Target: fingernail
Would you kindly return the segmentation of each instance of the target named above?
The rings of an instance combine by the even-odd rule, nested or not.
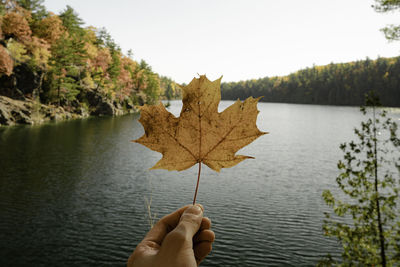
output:
[[[190,207],[185,210],[185,213],[192,213],[190,214],[200,215],[203,211],[203,209],[201,205],[197,204],[195,205]]]

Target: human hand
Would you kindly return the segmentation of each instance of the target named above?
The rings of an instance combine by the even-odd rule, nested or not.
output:
[[[215,238],[215,233],[211,230],[211,222],[209,218],[203,216],[203,208],[200,204],[184,206],[172,213],[163,217],[148,233],[142,241],[138,245],[128,260],[127,267],[195,267],[212,251],[212,244]]]

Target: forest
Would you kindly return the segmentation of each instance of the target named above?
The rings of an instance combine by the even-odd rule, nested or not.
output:
[[[400,107],[400,57],[392,58],[379,58],[375,60],[367,59],[348,63],[332,64],[324,66],[314,66],[310,68],[303,69],[289,75],[280,77],[266,77],[257,79],[235,82],[222,83],[222,98],[226,100],[244,99],[250,96],[256,97],[264,96],[260,101],[308,104],[337,105],[360,105],[364,104],[365,94],[374,90],[379,97],[383,106]]]
[[[160,99],[172,99],[181,97],[179,88],[173,79],[156,74],[147,62],[134,60],[132,49],[125,54],[106,29],[84,26],[84,22],[73,8],[68,6],[58,14],[46,10],[42,0],[0,0],[0,95],[19,100],[28,101],[61,108],[67,112],[91,115],[114,115],[131,111],[139,105],[156,103]],[[313,66],[282,77],[268,77],[236,82],[227,82],[222,84],[222,99],[229,100],[263,96],[261,101],[270,102],[334,105],[363,105],[365,93],[375,91],[380,98],[382,105],[400,107],[400,57],[389,58],[367,59],[347,63],[331,64],[324,66]],[[6,113],[11,114],[16,105],[2,110],[3,122]]]
[[[0,5],[0,95],[19,100],[32,99],[43,104],[61,107],[70,112],[75,112],[79,109],[90,114],[95,114],[100,100],[123,110],[147,103],[153,104],[160,98],[171,98],[176,97],[177,92],[175,83],[169,78],[160,76],[143,60],[139,62],[132,59],[132,51],[128,51],[126,56],[105,28],[85,27],[83,21],[72,7],[68,6],[58,14],[46,10],[42,0],[1,0]]]

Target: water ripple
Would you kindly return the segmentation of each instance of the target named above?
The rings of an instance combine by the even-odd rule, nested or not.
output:
[[[192,201],[197,172],[195,167],[183,172],[148,171],[160,158],[159,154],[129,141],[143,135],[143,130],[137,121],[137,116],[126,116],[117,118],[101,118],[45,125],[40,127],[18,127],[0,130],[0,266],[124,266],[129,255],[148,230],[144,196],[152,200],[152,211],[158,218]],[[341,155],[337,145],[352,138],[352,129],[361,119],[357,108],[331,107],[259,103],[259,129],[271,132],[242,150],[239,154],[255,156],[255,160],[246,160],[235,167],[216,173],[205,167],[202,175],[198,198],[205,208],[205,215],[211,218],[216,238],[211,254],[201,266],[312,266],[327,253],[339,256],[340,250],[335,240],[325,238],[322,234],[323,211],[328,210],[321,198],[322,189],[335,189],[334,180],[337,174],[336,163]],[[172,102],[172,109],[179,113],[177,102]],[[227,106],[232,102],[223,102],[221,106]]]

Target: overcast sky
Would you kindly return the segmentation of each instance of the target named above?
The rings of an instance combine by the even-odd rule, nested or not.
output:
[[[44,0],[48,10],[58,13],[68,5],[72,6],[88,26],[105,27],[120,46],[125,54],[127,50],[132,49],[135,60],[143,59],[151,65],[155,71],[162,75],[170,77],[179,83],[187,83],[198,74],[206,74],[212,80],[224,75],[223,81],[235,81],[258,78],[267,76],[284,75],[312,65],[322,65],[370,58],[399,56],[400,52],[400,42],[388,43],[379,29],[388,24],[399,23],[400,13],[384,14],[376,13],[371,7],[373,0],[288,0],[282,1],[262,0],[114,0]]]

